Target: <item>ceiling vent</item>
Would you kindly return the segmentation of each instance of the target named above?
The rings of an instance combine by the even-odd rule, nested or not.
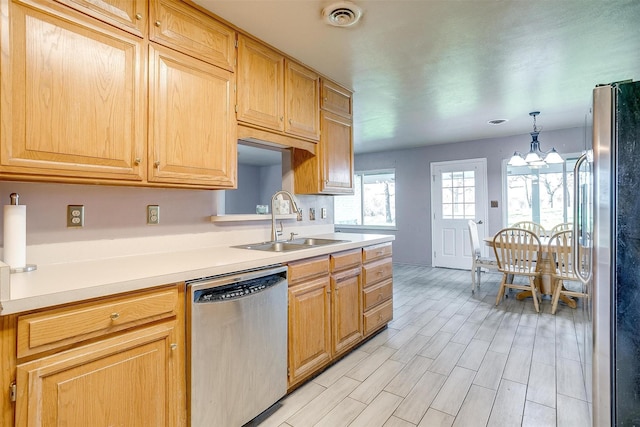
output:
[[[328,6],[323,9],[322,14],[325,21],[332,26],[343,27],[349,27],[355,25],[359,20],[362,14],[361,8],[350,2],[345,1],[343,2],[338,2]]]
[[[489,120],[487,123],[491,125],[500,125],[508,121],[508,119],[495,119],[493,120]]]

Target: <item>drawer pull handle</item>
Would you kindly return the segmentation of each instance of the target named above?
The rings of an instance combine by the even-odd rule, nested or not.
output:
[[[112,313],[111,312],[110,319],[113,320],[117,320],[120,316],[120,314],[116,312]]]
[[[382,321],[383,320],[383,316],[382,313],[379,313],[378,318],[378,322]]]
[[[178,345],[175,343],[171,343],[170,346],[170,348],[172,351],[177,349]]]
[[[379,302],[383,297],[382,293],[379,293],[377,299]]]
[[[381,249],[381,251],[379,251],[378,250],[377,255],[382,255],[384,253]]]
[[[377,273],[378,276],[381,276],[383,273],[382,269],[381,271],[380,269]]]

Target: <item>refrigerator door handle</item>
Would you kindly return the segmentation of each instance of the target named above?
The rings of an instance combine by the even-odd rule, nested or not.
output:
[[[584,153],[576,162],[574,168],[574,206],[573,219],[574,217],[573,226],[573,237],[572,241],[573,249],[573,271],[576,276],[583,284],[587,284],[591,279],[591,266],[589,265],[588,271],[586,277],[582,275],[582,269],[578,267],[582,265],[580,257],[580,238],[578,237],[579,227],[580,185],[580,175],[579,170],[581,166],[588,158],[587,153]]]

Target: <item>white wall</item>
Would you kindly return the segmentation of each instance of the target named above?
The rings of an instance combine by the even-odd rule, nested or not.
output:
[[[503,227],[502,212],[502,160],[510,158],[514,151],[529,151],[530,135],[526,135],[470,141],[452,144],[435,145],[419,148],[355,155],[355,170],[395,169],[396,177],[396,231],[383,231],[382,234],[395,234],[394,249],[394,262],[414,265],[431,266],[431,250],[430,163],[435,162],[480,158],[487,158],[488,199],[500,202],[497,208],[489,208],[489,233],[493,234]],[[545,131],[540,134],[542,149],[547,150],[554,146],[559,153],[581,152],[584,143],[585,128],[573,128],[555,131]]]

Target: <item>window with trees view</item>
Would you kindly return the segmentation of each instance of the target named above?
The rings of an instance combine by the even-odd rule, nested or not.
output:
[[[506,165],[505,200],[507,225],[526,220],[539,223],[546,229],[550,229],[557,224],[565,222],[572,222],[573,216],[573,168],[578,156],[564,156],[566,160],[563,164],[551,164],[544,168],[532,169],[527,166],[517,167]]]
[[[347,226],[362,226],[378,228],[395,226],[395,170],[386,170],[378,171],[356,172],[354,176],[354,195],[342,195],[334,197],[334,221],[336,225]]]

